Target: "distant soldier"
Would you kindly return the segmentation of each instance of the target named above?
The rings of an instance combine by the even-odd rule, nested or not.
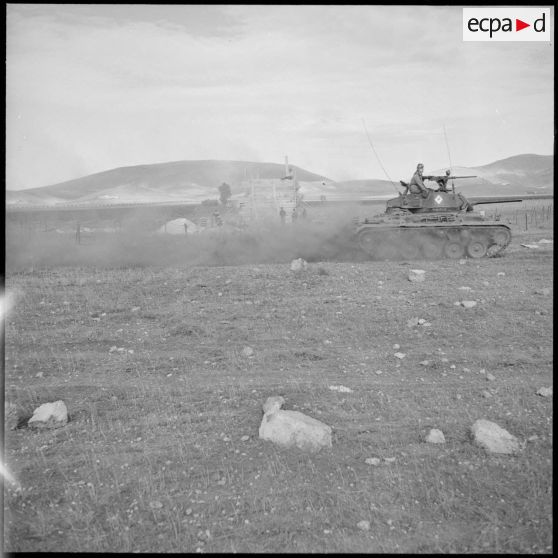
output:
[[[306,219],[307,215],[307,212],[305,207],[304,206],[302,213],[302,218],[305,219]]]
[[[185,220],[184,225],[185,235],[189,234],[188,233],[188,226],[186,221]]]
[[[285,224],[286,220],[286,213],[283,207],[281,207],[279,213],[282,225],[283,224]]]
[[[292,215],[292,222],[296,222],[297,218],[298,218],[298,214],[297,213],[296,208],[293,208]]]
[[[213,213],[213,219],[214,225],[218,226],[222,226],[223,224],[220,214],[216,209]]]
[[[424,185],[423,176],[424,165],[419,163],[417,166],[417,169],[412,177],[408,186],[410,193],[420,195],[424,198],[428,197],[429,193],[429,189]]]

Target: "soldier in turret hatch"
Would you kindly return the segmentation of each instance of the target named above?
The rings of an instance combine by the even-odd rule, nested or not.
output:
[[[409,189],[410,193],[420,195],[424,198],[427,198],[429,194],[429,189],[424,185],[423,176],[424,165],[419,163],[416,171],[412,177],[409,184]]]
[[[451,172],[450,170],[446,170],[445,175],[447,176],[441,177],[436,177],[436,181],[439,187],[439,191],[445,192],[449,191],[447,189],[447,185]]]

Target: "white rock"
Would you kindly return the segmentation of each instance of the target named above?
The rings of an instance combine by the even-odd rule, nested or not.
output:
[[[547,296],[550,294],[551,290],[548,288],[542,288],[544,289],[537,290],[536,289],[535,294],[546,296]]]
[[[445,439],[444,435],[442,431],[438,429],[431,429],[425,439],[426,442],[436,444],[441,444],[445,443]]]
[[[465,259],[460,259],[459,262],[460,265],[463,265],[467,263],[467,260]]]
[[[245,357],[249,357],[253,355],[254,353],[253,349],[251,347],[247,346],[243,348],[242,353]]]
[[[290,267],[291,271],[298,272],[306,269],[307,267],[307,263],[304,259],[300,258],[297,259],[293,260],[292,261]]]
[[[536,244],[521,244],[522,247],[525,247],[531,249],[536,249],[540,248],[540,246]]]
[[[357,523],[357,527],[361,530],[367,531],[370,530],[370,522],[365,520],[363,520]]]
[[[471,289],[472,288],[467,286],[463,286],[458,288],[460,289],[458,290],[470,291]]]
[[[399,359],[401,359],[405,358],[406,355],[404,353],[398,352],[393,354],[395,355],[394,356]]]
[[[421,325],[425,325],[427,323],[425,319],[421,318],[418,319],[418,324]]]
[[[489,373],[486,375],[486,379],[489,381],[495,381],[496,379],[496,378],[493,374]]]
[[[329,389],[333,391],[336,391],[344,393],[352,393],[353,391],[352,389],[342,385],[337,386],[335,385],[331,385],[333,386],[329,386]]]
[[[415,269],[410,269],[409,272],[408,276],[408,280],[412,282],[424,282],[425,278],[425,270]]]
[[[241,441],[243,441],[244,442],[249,440],[251,438],[247,435],[245,435],[241,437]]]
[[[280,396],[275,396],[267,399],[263,406],[264,414],[259,430],[259,437],[264,440],[270,441],[280,446],[289,448],[295,446],[302,450],[314,452],[326,447],[332,447],[332,429],[327,425],[298,411],[280,410],[285,400]]]
[[[379,458],[373,457],[374,458],[369,458],[365,459],[365,463],[369,465],[377,466],[380,465],[381,461]]]
[[[478,302],[474,301],[461,301],[461,306],[463,306],[465,308],[472,308],[476,306]]]
[[[37,408],[28,422],[29,427],[41,429],[44,428],[58,428],[67,424],[68,420],[68,415],[66,406],[63,401],[60,400],[52,403],[46,403]]]
[[[505,272],[499,272],[498,271],[497,276],[505,276]]]
[[[536,392],[538,396],[539,395],[544,397],[553,396],[553,388],[552,386],[550,387],[542,387]]]
[[[394,344],[393,347],[393,349],[398,350],[400,347],[400,345],[398,344]]]
[[[542,244],[549,244],[554,242],[551,240],[546,239],[542,239],[537,243]]]
[[[419,364],[423,366],[428,366],[430,365],[430,361],[428,360],[424,360],[419,363]]]
[[[491,398],[492,396],[491,392],[490,392],[487,390],[483,390],[482,392],[482,396],[485,398]]]
[[[489,453],[513,454],[519,452],[520,448],[519,442],[517,438],[504,429],[492,422],[484,419],[479,419],[471,426],[471,432],[475,443]]]

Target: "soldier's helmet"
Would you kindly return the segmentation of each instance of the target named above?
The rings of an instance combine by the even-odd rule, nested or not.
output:
[[[451,171],[450,170],[446,170],[446,174],[448,177],[451,173]]]
[[[423,170],[424,166],[422,163],[419,163],[417,166],[417,170]]]

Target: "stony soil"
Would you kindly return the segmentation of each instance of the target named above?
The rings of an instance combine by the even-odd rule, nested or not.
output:
[[[553,244],[530,250],[519,245],[553,237],[549,230],[517,234],[503,257],[482,260],[397,262],[312,262],[298,274],[286,263],[215,267],[199,266],[140,267],[122,266],[43,267],[6,274],[7,290],[17,293],[15,305],[6,320],[6,399],[18,406],[19,428],[6,432],[4,459],[23,489],[5,488],[5,551],[227,552],[552,553],[552,398],[536,395],[539,388],[552,386],[553,336]],[[285,397],[284,408],[301,411],[333,427],[333,447],[314,455],[278,448],[257,438],[263,403],[270,394]],[[490,455],[472,443],[469,428],[479,418],[489,419],[519,438],[523,449],[518,455]],[[26,428],[26,420],[41,403],[64,400],[71,419],[63,429],[35,431]],[[432,428],[442,430],[446,443],[428,444],[424,438]],[[425,269],[425,282],[409,282],[409,269]],[[477,301],[472,309],[454,304],[461,301]]]

